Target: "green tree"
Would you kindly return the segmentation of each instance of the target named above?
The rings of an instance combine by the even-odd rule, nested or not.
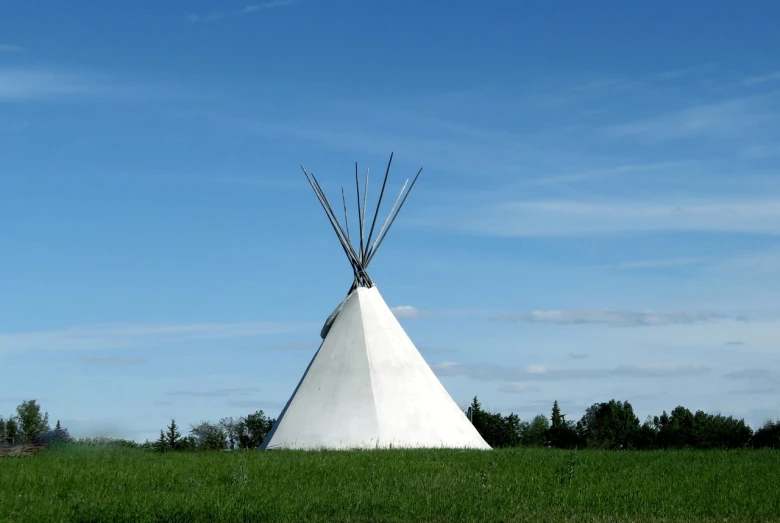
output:
[[[635,442],[635,447],[638,449],[652,449],[657,447],[658,443],[658,431],[654,423],[652,416],[648,416],[646,420],[639,429],[636,435]]]
[[[586,410],[585,414],[577,424],[577,430],[581,439],[588,447],[612,449],[626,449],[635,447],[635,440],[640,428],[640,423],[629,402],[620,402],[613,399],[608,402],[594,404]]]
[[[2,444],[6,442],[7,436],[7,432],[6,423],[2,416],[0,416],[0,444]]]
[[[155,445],[157,451],[164,452],[166,451],[168,447],[168,443],[167,438],[165,433],[161,428],[160,432],[160,436]]]
[[[754,448],[769,448],[780,449],[780,420],[776,421],[768,421],[754,433],[752,440],[752,444]]]
[[[528,422],[521,424],[521,444],[525,446],[531,446],[535,447],[540,446],[549,446],[548,435],[550,427],[550,421],[546,416],[539,414],[534,417],[529,424]]]
[[[709,414],[699,410],[694,415],[693,431],[692,438],[693,446],[700,449],[719,448],[741,448],[748,445],[753,435],[752,429],[745,424],[744,420],[718,414]]]
[[[694,447],[694,436],[693,432],[694,424],[694,415],[686,408],[682,406],[677,406],[669,415],[664,410],[662,415],[654,418],[654,424],[658,432],[658,445],[664,448],[673,448]]]
[[[470,417],[472,423],[484,440],[492,447],[496,448],[516,446],[520,444],[520,437],[521,423],[519,417],[514,414],[503,416],[499,413],[489,412],[484,409],[476,396],[465,414]]]
[[[551,414],[551,419],[550,427],[547,434],[547,440],[550,446],[557,448],[572,448],[578,446],[579,440],[574,424],[565,420],[565,415],[561,413],[557,400],[554,402]]]
[[[228,447],[230,450],[234,450],[238,441],[238,423],[231,417],[225,417],[220,420],[219,425],[222,428],[226,435],[228,443]]]
[[[19,426],[17,420],[11,416],[6,422],[6,443],[12,444],[17,443],[20,439]]]
[[[25,440],[33,443],[40,434],[49,429],[48,420],[48,413],[41,413],[41,409],[36,400],[27,400],[17,406],[17,418],[19,422],[20,428]]]
[[[564,423],[564,419],[561,413],[557,400],[555,400],[553,405],[552,410],[550,421],[551,421],[550,429],[554,430],[562,427]]]
[[[202,422],[191,426],[191,434],[197,442],[197,448],[201,450],[221,450],[225,448],[226,442],[226,435],[223,428],[216,424],[206,422]]]
[[[167,432],[165,434],[167,448],[173,450],[177,450],[180,446],[181,434],[176,424],[175,419],[172,419],[170,424],[167,428]]]
[[[240,442],[243,442],[243,448],[258,448],[263,442],[272,429],[276,420],[268,417],[260,410],[239,420],[240,427],[236,427],[236,433]],[[244,436],[238,436],[239,433]]]

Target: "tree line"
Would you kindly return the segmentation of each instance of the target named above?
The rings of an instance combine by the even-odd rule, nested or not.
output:
[[[628,450],[683,448],[709,449],[714,448],[780,448],[780,421],[769,421],[755,431],[741,419],[698,411],[694,413],[681,406],[657,416],[650,416],[641,424],[629,402],[613,400],[591,405],[577,423],[566,419],[556,400],[553,404],[550,417],[540,414],[525,422],[515,414],[504,415],[484,409],[476,396],[465,413],[488,444],[495,448],[524,446],[537,447]],[[137,443],[132,441],[102,438],[83,438],[75,441],[58,420],[53,430],[49,425],[49,417],[35,400],[26,400],[17,406],[15,414],[5,419],[0,415],[0,443],[30,443],[47,445],[55,443],[110,444],[160,451],[257,449],[269,433],[275,421],[261,410],[237,419],[226,417],[215,423],[204,421],[190,426],[188,435],[183,435],[174,418],[156,440]]]
[[[275,420],[265,415],[262,410],[237,419],[226,417],[215,423],[206,421],[191,425],[188,435],[183,435],[174,418],[165,429],[160,431],[160,437],[155,441],[136,442],[127,440],[110,438],[72,438],[67,428],[63,428],[59,420],[53,430],[49,424],[49,416],[47,412],[43,412],[36,400],[27,400],[18,405],[14,414],[5,419],[0,415],[0,444],[30,444],[47,445],[59,443],[77,443],[89,445],[101,445],[105,444],[159,451],[186,450],[224,450],[251,449],[259,447],[272,428]]]
[[[780,421],[768,421],[755,432],[743,420],[719,414],[709,414],[700,410],[694,413],[681,405],[669,412],[663,411],[661,415],[650,416],[641,424],[629,402],[613,400],[591,405],[579,421],[566,420],[556,400],[553,404],[550,417],[540,414],[528,421],[523,421],[515,414],[504,415],[484,409],[476,396],[465,412],[486,442],[495,448],[523,446],[566,448],[628,450],[683,448],[707,449],[718,448],[780,448]]]

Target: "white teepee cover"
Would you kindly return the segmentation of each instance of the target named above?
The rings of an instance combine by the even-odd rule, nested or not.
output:
[[[405,447],[490,448],[446,391],[405,332],[375,287],[368,288],[359,287],[351,292],[293,394],[261,448],[266,449],[336,449]]]

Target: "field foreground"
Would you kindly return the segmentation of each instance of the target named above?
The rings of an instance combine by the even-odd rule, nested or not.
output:
[[[526,521],[780,521],[780,451],[565,451],[546,449],[495,450],[491,452],[438,450],[303,453],[284,451],[273,452],[157,453],[115,448],[65,447],[26,457],[0,459],[0,521],[26,522],[193,521]]]

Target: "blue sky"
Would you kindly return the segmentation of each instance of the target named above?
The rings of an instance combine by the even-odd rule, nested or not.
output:
[[[351,271],[298,165],[314,170],[332,200],[351,179],[354,160],[378,175],[394,150],[393,191],[423,166],[424,173],[370,271],[385,298],[456,401],[464,405],[476,394],[487,407],[528,418],[559,400],[570,419],[578,419],[589,404],[614,398],[631,401],[640,418],[679,406],[741,416],[754,425],[780,415],[780,38],[773,29],[780,7],[768,2],[598,2],[384,2],[281,0],[264,3],[144,1],[107,6],[104,2],[5,2],[0,10],[0,413],[7,416],[22,399],[35,398],[75,434],[151,438],[174,416],[181,425],[259,410],[278,415],[319,343],[319,327],[351,283]]]

